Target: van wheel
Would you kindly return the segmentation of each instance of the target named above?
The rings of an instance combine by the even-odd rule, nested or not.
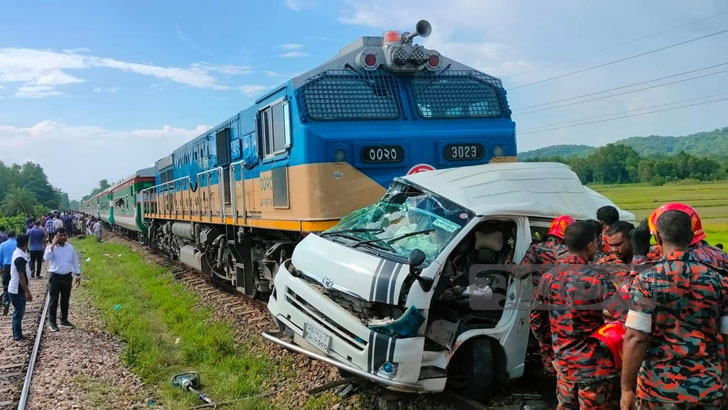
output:
[[[485,338],[480,338],[471,341],[462,348],[457,351],[448,368],[448,388],[468,398],[485,404],[492,397],[494,377],[493,373],[494,363],[491,345],[489,340]]]

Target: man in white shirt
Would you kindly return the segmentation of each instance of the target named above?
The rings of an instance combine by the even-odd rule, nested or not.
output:
[[[93,226],[93,233],[97,240],[98,241],[100,242],[102,237],[102,225],[100,220],[97,220]]]
[[[57,230],[52,243],[45,249],[44,260],[48,261],[49,285],[49,293],[50,297],[49,310],[49,329],[53,332],[58,331],[57,320],[56,322],[59,298],[60,295],[61,315],[60,326],[72,328],[75,326],[68,319],[68,311],[73,279],[74,275],[76,287],[80,285],[80,278],[81,272],[76,251],[70,243],[67,243],[67,233],[63,227]]]
[[[64,228],[64,223],[62,219],[56,215],[55,215],[53,220],[53,224],[54,230],[55,231],[57,232],[59,228]]]
[[[8,288],[9,297],[14,309],[12,319],[12,325],[13,337],[15,341],[19,341],[23,339],[22,328],[22,322],[25,311],[26,302],[32,302],[32,295],[29,288],[30,276],[28,266],[28,257],[26,253],[28,248],[28,235],[22,234],[17,236],[17,247],[13,253],[11,267],[11,276]]]

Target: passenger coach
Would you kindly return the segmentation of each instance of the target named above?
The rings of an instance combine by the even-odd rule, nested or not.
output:
[[[380,198],[395,177],[429,170],[504,161],[516,160],[515,127],[501,81],[413,42],[415,35],[429,36],[429,23],[420,21],[415,33],[385,32],[382,37],[362,37],[344,48],[328,62],[293,78],[257,99],[252,105],[170,153],[155,163],[156,186],[143,191],[142,205],[150,244],[179,258],[183,263],[230,283],[248,295],[269,294],[274,273],[306,233],[322,231],[334,226],[341,217]]]

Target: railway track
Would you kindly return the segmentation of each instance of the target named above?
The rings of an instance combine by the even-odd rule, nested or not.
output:
[[[44,318],[47,310],[48,299],[47,294],[47,275],[40,279],[31,279],[30,286],[34,301],[27,303],[23,324],[24,341],[18,342],[13,341],[11,327],[12,305],[8,316],[0,316],[0,350],[2,354],[0,362],[0,410],[13,409],[24,409],[28,395],[37,353],[45,322]]]

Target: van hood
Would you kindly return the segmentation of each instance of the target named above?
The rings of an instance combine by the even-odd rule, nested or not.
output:
[[[311,233],[296,246],[292,258],[293,265],[304,274],[313,280],[319,282],[324,288],[338,290],[366,301],[390,304],[397,304],[402,287],[409,270],[409,265],[400,263],[374,255],[366,253],[320,237]]]

